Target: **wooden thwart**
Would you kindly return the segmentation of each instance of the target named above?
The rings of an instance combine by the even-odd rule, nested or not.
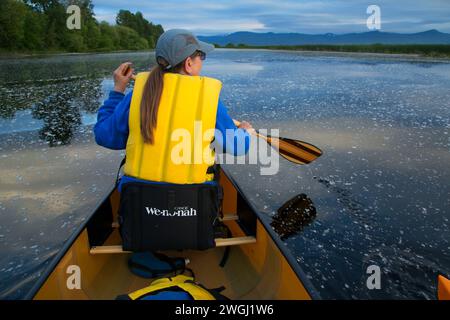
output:
[[[216,238],[215,241],[216,243],[216,247],[230,246],[237,245],[249,244],[256,243],[256,238],[252,236],[244,236],[244,237],[224,238]]]
[[[130,251],[125,251],[122,249],[122,245],[111,245],[107,246],[97,246],[91,247],[90,252],[90,254],[105,254],[124,253],[133,253]]]
[[[223,238],[219,238],[215,239],[216,247],[232,246],[237,245],[251,244],[256,242],[256,238],[252,236],[244,236],[246,237]],[[125,251],[122,249],[122,245],[111,245],[109,246],[95,246],[90,249],[90,254],[106,254],[127,253],[133,253],[130,251]]]

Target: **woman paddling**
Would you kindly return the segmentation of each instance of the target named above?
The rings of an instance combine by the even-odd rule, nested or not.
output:
[[[100,145],[115,150],[126,149],[126,159],[124,174],[118,186],[121,193],[120,218],[124,250],[179,249],[187,248],[204,249],[214,246],[212,223],[217,218],[220,193],[214,172],[214,151],[209,147],[214,139],[215,148],[220,151],[238,155],[247,153],[250,142],[249,131],[253,129],[249,123],[243,121],[237,129],[220,99],[221,82],[215,79],[199,76],[207,53],[213,50],[214,46],[200,41],[188,30],[172,29],[161,35],[157,42],[155,53],[157,65],[148,73],[137,74],[133,91],[125,95],[126,86],[134,76],[130,63],[123,63],[114,73],[114,89],[98,112],[98,119],[94,129],[96,142]],[[175,232],[171,238],[166,235]]]

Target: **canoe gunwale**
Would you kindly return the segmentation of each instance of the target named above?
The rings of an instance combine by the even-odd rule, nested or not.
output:
[[[313,300],[320,300],[321,298],[320,294],[316,288],[313,285],[292,254],[287,248],[269,224],[265,220],[263,216],[247,198],[242,190],[234,179],[229,171],[223,166],[221,166],[221,169],[226,175],[235,188],[256,216],[256,217],[264,228],[267,233],[285,258],[289,265],[300,280],[307,292]]]
[[[46,268],[43,274],[39,278],[39,279],[33,286],[25,296],[23,300],[32,300],[50,276],[53,271],[58,265],[72,246],[77,239],[81,234],[87,227],[89,222],[106,200],[110,198],[116,188],[115,182],[111,187],[109,191],[106,196],[100,199],[94,209],[78,228],[71,235],[65,242],[61,249]]]

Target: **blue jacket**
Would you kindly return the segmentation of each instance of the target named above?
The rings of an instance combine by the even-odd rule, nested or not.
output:
[[[115,91],[110,91],[109,96],[98,111],[97,122],[94,127],[95,140],[97,144],[110,149],[117,150],[121,150],[125,149],[129,133],[129,113],[132,95],[132,91],[125,95],[125,94]],[[246,154],[248,151],[250,143],[250,136],[246,130],[237,128],[228,114],[226,108],[219,99],[216,121],[216,128],[223,134],[216,137],[215,142],[216,151],[220,151],[232,154],[236,156]],[[133,178],[125,175],[121,179],[118,187],[120,192],[123,183],[135,181],[151,183],[155,182]],[[226,130],[232,129],[234,132],[234,137],[227,136]]]

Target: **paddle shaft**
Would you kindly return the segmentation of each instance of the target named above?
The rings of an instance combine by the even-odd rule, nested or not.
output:
[[[268,137],[265,136],[261,134],[255,130],[251,130],[250,133],[267,141],[268,141]],[[237,120],[233,119],[234,124],[238,127],[240,126],[241,122]]]
[[[270,145],[276,148],[282,157],[288,160],[297,164],[305,164],[309,163],[313,161],[322,155],[322,151],[316,147],[311,144],[302,141],[291,139],[279,137],[273,137],[269,136],[267,137],[261,134],[257,130],[249,130],[249,133],[263,139]],[[239,127],[242,123],[237,120],[233,119],[234,124]]]

